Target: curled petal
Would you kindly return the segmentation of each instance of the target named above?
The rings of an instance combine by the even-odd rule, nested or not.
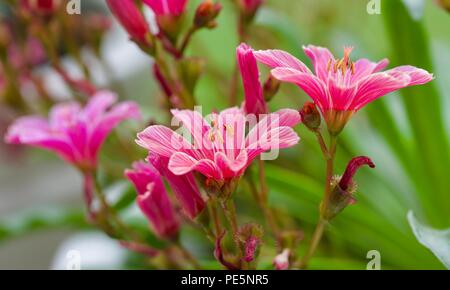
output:
[[[370,158],[363,156],[359,156],[361,157],[356,157],[351,160],[348,164],[346,169],[339,183],[340,188],[345,191],[349,186],[352,182],[352,180],[354,176],[359,168],[365,165],[369,166],[369,167],[374,169],[375,165]]]

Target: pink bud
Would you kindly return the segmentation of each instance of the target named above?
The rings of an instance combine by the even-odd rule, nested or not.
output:
[[[149,37],[150,33],[149,26],[144,17],[138,8],[133,0],[107,0],[107,4],[114,15],[121,24],[127,31],[133,40],[142,45],[149,45]]]
[[[245,243],[245,255],[244,260],[247,262],[251,262],[254,260],[256,251],[260,241],[259,239],[253,236],[250,236]]]
[[[289,267],[289,262],[290,250],[288,249],[284,249],[282,253],[278,254],[275,258],[273,262],[274,265],[276,270],[287,270]]]

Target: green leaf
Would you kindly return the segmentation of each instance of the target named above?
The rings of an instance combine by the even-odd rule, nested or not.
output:
[[[81,229],[88,228],[89,226],[86,221],[83,210],[75,208],[42,208],[42,209],[30,211],[26,211],[15,215],[1,221],[0,222],[0,243],[8,239],[15,238],[37,231],[48,230],[58,228],[72,228]]]
[[[424,4],[425,6],[424,0],[402,0],[404,4],[408,10],[411,16],[414,20],[419,20],[422,18],[424,11]]]
[[[414,215],[413,211],[409,211],[407,217],[414,234],[420,243],[432,251],[435,256],[450,270],[450,229],[444,230],[437,230],[430,227],[418,221]]]

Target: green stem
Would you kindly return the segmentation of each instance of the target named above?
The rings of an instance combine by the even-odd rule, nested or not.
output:
[[[236,215],[236,211],[234,203],[232,199],[228,199],[228,200],[221,201],[221,206],[229,224],[230,224],[232,236],[234,242],[238,252],[238,257],[240,262],[241,261],[242,253],[241,243],[239,240],[238,233],[239,229],[238,228],[238,224]]]
[[[319,244],[326,226],[327,222],[327,221],[321,218],[320,218],[317,224],[307,252],[303,258],[300,262],[298,266],[301,269],[306,269],[310,260],[314,254]]]
[[[181,57],[183,56],[186,49],[192,37],[197,30],[198,29],[194,26],[192,26],[188,31],[181,44],[179,51]]]
[[[328,207],[331,190],[331,183],[333,175],[333,169],[337,143],[336,136],[330,134],[330,144],[328,150],[323,150],[327,148],[326,147],[321,134],[319,132],[318,139],[320,144],[326,160],[326,177],[324,195],[322,202],[321,207],[325,209]],[[322,238],[327,222],[328,221],[320,217],[315,230],[308,249],[307,252],[303,258],[298,264],[301,269],[306,269],[308,265],[309,261],[313,256]]]

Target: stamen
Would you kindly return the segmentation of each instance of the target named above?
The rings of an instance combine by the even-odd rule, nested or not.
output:
[[[332,59],[331,58],[328,60],[327,67],[327,72],[329,72],[331,68]]]
[[[224,127],[228,135],[229,134],[231,136],[235,135],[234,134],[234,128],[232,126],[228,125],[224,125]]]

